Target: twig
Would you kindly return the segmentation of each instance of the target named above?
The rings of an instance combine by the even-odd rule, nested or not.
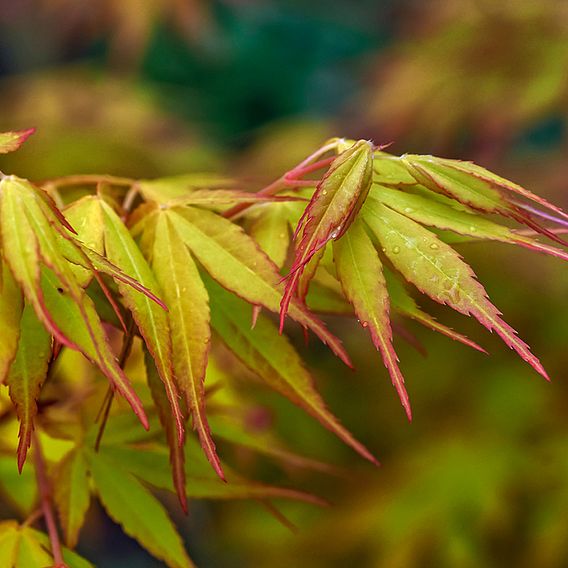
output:
[[[51,550],[56,568],[62,568],[66,567],[63,557],[61,545],[54,513],[51,500],[51,489],[47,475],[46,466],[39,438],[34,432],[33,436],[34,456],[34,460],[37,482],[40,496],[41,504],[51,546]]]
[[[285,174],[267,186],[257,192],[258,195],[269,196],[277,194],[278,192],[295,186],[314,185],[314,182],[305,183],[306,180],[299,180],[296,178],[309,172],[322,168],[331,163],[331,159],[325,159],[318,162],[312,166],[310,164],[329,151],[337,147],[339,141],[335,141],[321,147]],[[223,216],[227,218],[233,218],[240,213],[251,206],[251,203],[242,203],[231,208],[224,212]],[[319,167],[315,168],[316,164]]]
[[[101,421],[94,446],[95,453],[99,451],[103,436],[109,416],[113,400],[114,400],[114,390],[112,386],[109,386],[105,395],[102,406],[97,415],[95,422]],[[131,317],[125,334],[118,363],[121,369],[123,369],[130,353],[134,337],[134,322]]]

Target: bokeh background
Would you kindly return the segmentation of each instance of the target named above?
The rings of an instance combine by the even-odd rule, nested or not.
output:
[[[377,143],[393,142],[393,152],[417,152],[472,159],[568,208],[568,3],[551,0],[433,0],[285,1],[265,0],[1,0],[0,9],[0,129],[38,128],[37,134],[18,153],[2,158],[2,170],[38,179],[75,173],[108,173],[142,178],[208,170],[241,177],[253,189],[274,178],[331,135],[372,138]],[[554,380],[547,385],[495,338],[465,318],[422,301],[438,318],[471,336],[491,352],[490,358],[423,329],[409,327],[428,355],[398,339],[397,346],[414,408],[414,422],[408,425],[379,358],[365,333],[353,321],[330,320],[352,354],[358,371],[351,374],[316,343],[301,348],[331,409],[383,462],[379,470],[363,462],[315,422],[278,397],[256,388],[249,393],[257,428],[271,427],[295,451],[337,466],[333,474],[294,468],[277,468],[267,459],[221,446],[222,455],[244,474],[274,483],[292,484],[330,500],[331,508],[281,504],[282,511],[299,527],[295,535],[255,503],[193,503],[187,520],[173,509],[194,560],[202,567],[473,567],[530,566],[560,568],[568,565],[568,271],[560,262],[496,244],[462,244],[460,250],[477,272],[496,304],[540,357]],[[160,566],[95,510],[98,521],[84,533],[79,549],[99,566]]]

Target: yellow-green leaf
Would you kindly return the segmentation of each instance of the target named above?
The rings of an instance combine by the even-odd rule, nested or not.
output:
[[[54,477],[57,481],[54,485],[54,499],[59,515],[60,521],[65,537],[66,544],[72,548],[76,547],[80,530],[83,525],[90,501],[89,483],[87,465],[85,458],[81,451],[73,450],[57,465]]]
[[[222,469],[217,455],[205,412],[205,398],[204,381],[210,337],[208,296],[192,256],[167,215],[160,215],[155,228],[153,259],[152,266],[162,290],[164,299],[170,308],[168,314],[171,331],[173,350],[173,364],[179,390],[184,395],[193,420],[193,425],[198,435],[205,454],[219,476],[223,477]]]
[[[327,428],[364,457],[375,464],[375,459],[370,452],[347,431],[327,408],[315,388],[312,378],[304,367],[301,359],[286,337],[281,335],[270,319],[260,314],[257,319],[255,327],[251,329],[251,308],[245,303],[227,292],[210,280],[208,286],[212,310],[212,323],[216,331],[231,350],[270,387],[284,395],[318,420]]]
[[[0,341],[0,384],[4,383],[6,377],[10,367],[16,355],[17,348],[20,331],[20,321],[23,307],[22,294],[6,264],[0,259],[0,270],[2,274],[0,289],[0,328],[2,331],[2,341]]]
[[[177,426],[178,443],[182,444],[184,433],[183,418],[173,372],[172,349],[167,312],[151,298],[134,290],[131,286],[119,281],[118,287],[126,305],[133,315],[135,321],[154,360],[160,377],[164,385]],[[105,249],[108,260],[129,276],[153,292],[159,294],[157,282],[146,260],[122,221],[111,207],[101,200],[100,204],[103,212],[105,241]]]
[[[346,296],[352,305],[359,320],[364,328],[368,329],[375,346],[380,352],[409,420],[411,419],[411,409],[404,383],[404,378],[398,366],[398,359],[392,344],[392,331],[390,323],[390,303],[381,261],[361,221],[355,221],[342,238],[334,242],[334,257],[338,276]]]
[[[412,220],[382,204],[377,204],[366,210],[365,219],[381,243],[385,254],[400,273],[420,290],[439,303],[447,304],[457,311],[466,315],[472,315],[490,331],[495,331],[509,347],[513,349],[540,374],[547,378],[547,374],[539,360],[530,351],[528,345],[518,338],[515,331],[501,318],[498,309],[489,301],[486,291],[476,278],[472,270],[450,246],[440,240],[431,232]]]
[[[52,338],[37,317],[35,311],[28,305],[24,308],[21,320],[21,329],[16,356],[11,366],[7,380],[11,400],[15,406],[20,424],[17,457],[18,467],[20,471],[23,467],[30,444],[34,427],[34,419],[37,413],[37,403],[43,383],[46,378],[51,354]]]
[[[284,288],[276,265],[259,249],[257,244],[237,225],[209,211],[188,207],[172,209],[164,212],[170,219],[180,237],[213,278],[226,288],[252,304],[260,306],[277,313]],[[298,302],[292,301],[289,311],[291,317],[303,326],[310,329],[340,357],[346,364],[350,365],[349,359],[339,340],[325,328],[324,324]]]
[[[134,538],[155,557],[163,561],[170,568],[187,568],[193,565],[184,548],[181,538],[163,506],[132,474],[123,469],[122,465],[128,467],[128,463],[123,464],[108,459],[102,451],[98,453],[89,452],[88,461],[96,491],[104,508],[112,519],[121,525],[126,534]]]

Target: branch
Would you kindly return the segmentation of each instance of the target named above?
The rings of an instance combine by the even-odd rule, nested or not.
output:
[[[63,558],[61,545],[54,513],[51,501],[51,489],[46,469],[46,466],[39,438],[35,433],[33,434],[34,460],[37,483],[39,491],[42,509],[51,545],[51,550],[55,564],[54,568],[67,568]]]

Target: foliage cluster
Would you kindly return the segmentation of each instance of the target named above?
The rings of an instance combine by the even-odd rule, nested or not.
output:
[[[93,495],[112,519],[152,554],[174,568],[193,565],[166,509],[149,488],[175,492],[184,511],[189,498],[258,500],[278,518],[272,499],[292,499],[320,505],[320,498],[294,489],[267,485],[242,478],[219,457],[215,442],[221,440],[254,449],[287,464],[329,471],[329,466],[289,451],[274,436],[253,436],[247,428],[247,406],[227,375],[218,370],[220,342],[264,384],[294,402],[369,461],[378,463],[372,453],[350,434],[325,405],[295,346],[283,333],[286,315],[323,341],[348,367],[352,363],[340,340],[326,326],[318,314],[356,316],[378,350],[409,419],[412,410],[393,343],[393,315],[411,319],[480,351],[484,348],[421,310],[407,288],[407,282],[435,301],[476,319],[547,379],[543,365],[504,320],[471,269],[451,245],[478,239],[508,243],[567,260],[566,251],[536,239],[540,234],[564,246],[558,231],[542,226],[541,219],[565,223],[566,213],[524,188],[470,162],[416,155],[395,156],[365,140],[332,139],[274,182],[254,194],[237,188],[236,181],[202,173],[147,181],[106,176],[72,176],[36,183],[6,174],[0,182],[1,278],[0,311],[0,382],[6,386],[1,401],[3,424],[2,460],[15,449],[20,475],[7,473],[0,482],[19,518],[0,524],[0,542],[7,566],[45,565],[86,566],[90,563],[73,553]],[[2,153],[16,150],[33,131],[3,133],[0,143]],[[31,527],[42,517],[47,534]],[[268,313],[280,314],[279,326]],[[31,445],[34,460],[25,463]],[[67,548],[60,545],[59,524]]]

